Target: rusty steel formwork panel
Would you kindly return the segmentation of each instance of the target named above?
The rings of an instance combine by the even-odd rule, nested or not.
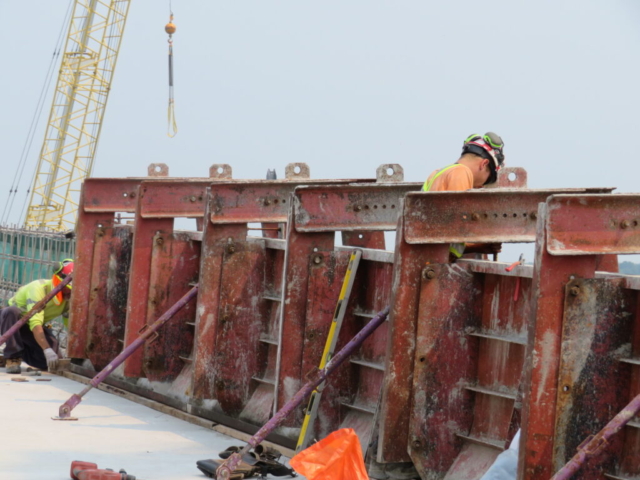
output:
[[[256,423],[270,415],[272,401],[261,402],[260,396],[274,382],[278,332],[280,294],[285,245],[276,241],[284,237],[284,228],[290,207],[290,196],[297,185],[329,181],[297,180],[223,183],[208,192],[203,235],[200,290],[197,310],[196,341],[193,357],[194,366],[192,408],[204,414],[213,407]],[[256,356],[247,359],[246,367],[236,368],[236,362],[255,351]],[[262,237],[246,238],[250,230],[262,231]],[[254,398],[254,406],[246,407],[253,386],[258,386],[251,394]],[[228,349],[217,347],[219,338],[222,344],[230,344]],[[335,182],[358,182],[355,180],[337,180]],[[244,324],[240,329],[236,328],[240,321]],[[247,354],[239,356],[238,350]]]
[[[150,164],[149,177],[129,178],[89,178],[83,183],[79,204],[76,237],[76,252],[74,277],[76,281],[70,311],[68,355],[73,358],[90,358],[95,368],[100,369],[123,347],[125,322],[125,307],[127,300],[132,237],[133,231],[129,221],[120,216],[135,213],[138,202],[138,187],[143,182],[165,181],[182,182],[190,179],[168,179],[169,168],[164,164]],[[208,182],[230,178],[231,169],[228,165],[218,164],[211,166]]]
[[[639,195],[588,195],[574,197],[558,194],[540,206],[534,272],[528,352],[525,364],[524,398],[518,479],[547,479],[571,457],[586,435],[594,434],[639,392],[637,364],[638,323],[636,282],[620,275],[597,272],[599,254],[640,253],[640,239],[635,222],[640,218]],[[601,457],[589,461],[580,473],[580,479],[624,478],[640,474],[638,423],[631,422],[623,435],[602,448]]]
[[[298,220],[321,203],[335,211],[343,211],[374,197],[399,205],[400,199],[407,191],[418,190],[419,184],[304,186],[296,189],[296,194],[291,196],[293,184],[264,183],[252,185],[220,185],[210,192],[207,215],[208,222],[203,233],[203,257],[196,337],[193,408],[197,411],[209,406],[239,420],[254,424],[264,423],[276,409],[290,398],[304,381],[305,375],[318,366],[351,250],[350,244],[367,250],[360,270],[370,274],[357,276],[349,314],[345,320],[345,336],[353,333],[387,301],[392,253],[372,250],[384,248],[383,230],[394,230],[399,208],[393,217],[378,215],[360,221],[359,232],[332,219],[316,226],[313,232],[300,231]],[[352,411],[369,414],[378,399],[371,400],[364,390],[351,389],[350,396],[327,395],[321,410],[318,432],[328,433],[342,417],[349,417],[357,427]],[[371,352],[371,356],[353,359],[351,367],[338,373],[328,391],[340,384],[345,391],[357,383],[358,367],[369,368],[381,375],[384,342],[374,336],[363,347],[362,352]],[[251,223],[266,225],[287,224],[278,238],[246,237]],[[343,247],[335,247],[336,231],[343,231]],[[289,426],[298,427],[300,418],[293,418]],[[297,429],[285,431],[293,439]],[[363,379],[376,375],[365,371]],[[365,380],[365,384],[376,388],[374,384]],[[376,263],[377,255],[385,261]],[[371,430],[371,424],[361,428]]]
[[[188,291],[190,285],[198,281],[199,275],[201,234],[194,232],[178,232],[173,229],[176,218],[203,219],[206,189],[213,183],[211,178],[142,182],[138,188],[135,216],[130,276],[136,280],[129,285],[126,319],[125,347],[129,345],[139,336],[141,329],[150,324]],[[151,381],[174,381],[186,364],[190,365],[189,357],[193,343],[195,319],[194,305],[190,304],[164,328],[159,339],[136,352],[124,362],[124,373],[125,377],[145,377]],[[185,373],[186,382],[191,376]]]
[[[282,239],[285,233],[283,224],[287,221],[291,194],[296,186],[304,184],[351,183],[372,183],[372,180],[310,180],[303,178],[291,178],[285,181],[239,182],[220,184],[208,194],[206,218],[203,235],[203,248],[201,280],[196,330],[197,341],[194,352],[193,411],[213,405],[221,407],[222,411],[237,412],[242,405],[240,416],[252,420],[263,419],[271,413],[271,401],[259,402],[260,394],[274,381],[278,331],[280,290],[285,245],[277,242],[267,242],[267,238]],[[258,355],[247,362],[248,368],[234,372],[234,363],[225,361],[236,358],[235,354],[216,348],[218,334],[242,350],[257,351]],[[248,390],[253,383],[259,383],[254,394],[254,407],[246,408]],[[232,328],[241,316],[247,324],[248,328],[235,332]],[[249,310],[241,304],[252,298],[258,298]],[[262,232],[262,236],[246,239],[250,230]],[[242,335],[248,335],[247,344],[243,347],[237,343]],[[261,329],[251,327],[260,323]],[[253,323],[246,315],[253,316]],[[259,330],[257,341],[254,333]],[[262,373],[256,375],[256,369]]]
[[[68,355],[73,358],[89,358],[98,368],[107,364],[114,353],[121,349],[124,330],[124,308],[128,283],[128,269],[132,231],[128,226],[118,226],[117,213],[131,213],[135,212],[137,188],[143,178],[111,179],[90,178],[84,182],[80,196],[76,236],[75,281],[70,311]],[[113,278],[117,281],[106,281]]]
[[[578,189],[567,191],[514,189],[473,192],[412,193],[406,196],[398,231],[390,319],[391,325],[381,417],[378,461],[386,463],[413,460],[421,474],[442,478],[452,465],[463,444],[475,442],[478,448],[469,447],[461,454],[473,462],[475,456],[466,451],[475,448],[478,457],[485,457],[484,464],[497,455],[495,431],[488,431],[484,445],[480,434],[474,436],[472,424],[467,423],[468,430],[449,428],[446,435],[429,435],[424,426],[429,410],[425,409],[428,384],[425,379],[431,374],[424,355],[416,347],[416,339],[427,342],[420,346],[425,352],[434,347],[429,344],[429,329],[438,327],[419,320],[440,302],[443,316],[451,297],[431,297],[428,288],[421,297],[424,279],[436,274],[429,267],[448,263],[448,244],[462,242],[532,242],[536,239],[535,230],[538,204],[555,192],[584,193],[590,190]],[[504,376],[501,387],[510,391],[504,395],[494,395],[482,386],[472,390],[473,382],[478,383],[482,377],[467,381],[464,374],[470,362],[475,370],[492,361],[493,350],[512,355],[516,365],[523,362],[522,339],[499,346],[501,340],[465,334],[464,329],[456,334],[462,336],[460,357],[464,364],[449,366],[460,371],[460,384],[448,386],[465,398],[475,400],[477,396],[488,406],[501,402],[506,410],[516,387],[509,372],[495,373]],[[502,281],[487,279],[481,283],[485,288],[470,291],[468,305],[471,313],[477,304],[484,304],[472,293],[486,291],[487,298],[498,298],[496,287],[505,291],[496,307],[510,312],[511,316],[503,320],[512,322],[494,334],[504,337],[513,337],[513,331],[522,331],[522,321],[515,318],[526,313],[526,308],[508,310],[509,294],[515,287],[515,279]],[[475,316],[464,328],[473,330],[481,326],[480,318],[486,318],[486,306],[481,317]],[[483,346],[482,355],[465,356],[464,349],[473,352]],[[414,362],[406,359],[414,358],[419,375],[414,379]],[[501,441],[504,446],[507,431],[503,425],[501,431],[505,436]],[[520,289],[528,288],[527,280],[522,280]],[[456,407],[451,405],[448,412],[452,415]],[[521,297],[521,305],[527,304],[526,297]],[[408,406],[413,403],[416,407],[413,412]],[[593,189],[596,193],[609,190]],[[482,448],[492,449],[487,454]],[[419,332],[420,328],[428,329],[423,333]],[[520,267],[514,271],[525,271]],[[408,435],[402,440],[403,432]]]
[[[129,215],[135,214],[139,200],[139,186],[143,183],[165,182],[177,183],[194,180],[157,177],[115,179],[99,178],[87,179],[83,185],[80,202],[77,235],[77,247],[75,273],[76,287],[72,299],[69,335],[69,356],[73,358],[89,358],[96,369],[100,369],[108,363],[115,353],[122,349],[125,334],[129,329],[125,327],[126,310],[129,286],[131,256],[133,249],[133,220],[122,224],[121,214]],[[210,184],[213,179],[209,178],[200,181]]]
[[[419,184],[397,184],[391,185],[333,187],[305,187],[297,189],[294,198],[293,218],[289,225],[286,257],[281,331],[280,366],[278,372],[276,409],[290,399],[307,374],[318,366],[330,327],[349,256],[354,247],[363,248],[363,255],[345,316],[339,342],[343,342],[355,334],[374,314],[388,304],[391,291],[392,254],[384,251],[383,231],[396,229],[402,196],[408,192],[418,190]],[[366,451],[372,436],[383,375],[388,323],[372,334],[347,367],[341,369],[327,384],[315,426],[315,436],[320,439],[337,428],[350,427],[356,430]],[[300,425],[302,411],[288,419],[290,426]],[[342,231],[342,248],[334,245],[335,234]]]
[[[630,395],[632,364],[622,361],[631,358],[631,341],[636,313],[637,292],[622,288],[622,279],[588,279],[576,278],[568,283],[565,289],[565,299],[554,438],[553,468],[556,472],[573,456],[582,442],[605,426],[635,395]],[[603,479],[603,473],[617,473],[619,467],[615,453],[622,451],[624,439],[621,434],[612,439],[603,451],[604,457],[588,463],[581,470],[580,477],[586,479]]]

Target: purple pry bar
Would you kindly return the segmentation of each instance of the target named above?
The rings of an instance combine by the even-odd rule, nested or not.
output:
[[[640,393],[599,432],[594,436],[590,436],[579,446],[578,451],[574,457],[553,476],[551,480],[568,480],[580,469],[587,459],[600,453],[608,444],[608,439],[620,431],[640,410]]]
[[[348,357],[385,321],[389,312],[389,306],[380,312],[337,353],[331,359],[322,370],[318,370],[308,382],[252,437],[248,441],[247,445],[239,452],[233,454],[216,469],[216,478],[223,480],[228,480],[244,455],[251,449],[258,445],[274,430],[283,422],[285,418],[307,398],[317,386],[321,383]]]
[[[154,333],[168,321],[178,312],[191,300],[197,295],[198,289],[197,284],[150,326],[133,342],[127,347],[99,373],[93,377],[87,386],[78,394],[73,394],[59,409],[59,419],[69,418],[72,410],[82,401],[82,397],[93,388],[98,386],[105,378],[121,364]]]

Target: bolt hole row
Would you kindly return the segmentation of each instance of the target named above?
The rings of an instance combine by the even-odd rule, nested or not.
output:
[[[473,220],[488,219],[491,217],[495,219],[500,217],[505,218],[517,218],[521,215],[515,212],[513,213],[501,213],[503,214],[495,213],[490,214],[486,213],[481,214],[473,213],[470,217],[468,214],[463,214],[462,217],[463,220],[467,220],[469,217]],[[536,218],[536,214],[533,212],[530,214],[526,212],[521,214],[522,218],[526,218],[530,216],[532,218]]]
[[[356,211],[367,210],[371,209],[375,210],[379,208],[384,209],[391,208],[389,209],[394,209],[396,208],[395,204],[390,205],[389,207],[385,204],[384,204],[380,206],[376,204],[375,204],[371,207],[368,205],[364,205],[362,206],[358,205],[354,206],[354,210]]]

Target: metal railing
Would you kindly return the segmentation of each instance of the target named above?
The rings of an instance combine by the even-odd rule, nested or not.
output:
[[[66,237],[64,233],[50,232],[14,226],[0,226],[0,297],[1,305],[5,306],[8,299],[23,285],[39,278],[47,278],[51,276],[53,267],[55,263],[65,258],[73,258],[75,251],[75,239]]]

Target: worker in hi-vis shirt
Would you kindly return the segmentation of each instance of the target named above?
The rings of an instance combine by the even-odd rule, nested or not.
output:
[[[47,324],[57,317],[63,316],[66,326],[66,316],[68,312],[71,293],[71,284],[68,284],[37,313],[11,337],[7,339],[4,351],[4,356],[6,360],[6,373],[15,374],[21,373],[21,364],[23,360],[30,366],[43,370],[47,369],[51,370],[56,369],[59,357],[57,353],[58,343],[51,330]],[[56,266],[52,278],[48,279],[39,279],[22,286],[8,302],[9,306],[0,310],[0,334],[4,334],[8,330],[38,302],[43,299],[67,276],[73,272],[74,262],[70,259],[65,259]]]
[[[484,135],[473,134],[465,139],[461,155],[456,163],[435,171],[429,176],[422,189],[425,192],[450,191],[464,191],[475,188],[479,188],[497,181],[498,173],[504,162],[504,143],[500,136],[492,132],[488,132]],[[452,244],[449,249],[453,259],[459,258],[465,253],[499,253],[502,245],[498,243],[488,244]]]

